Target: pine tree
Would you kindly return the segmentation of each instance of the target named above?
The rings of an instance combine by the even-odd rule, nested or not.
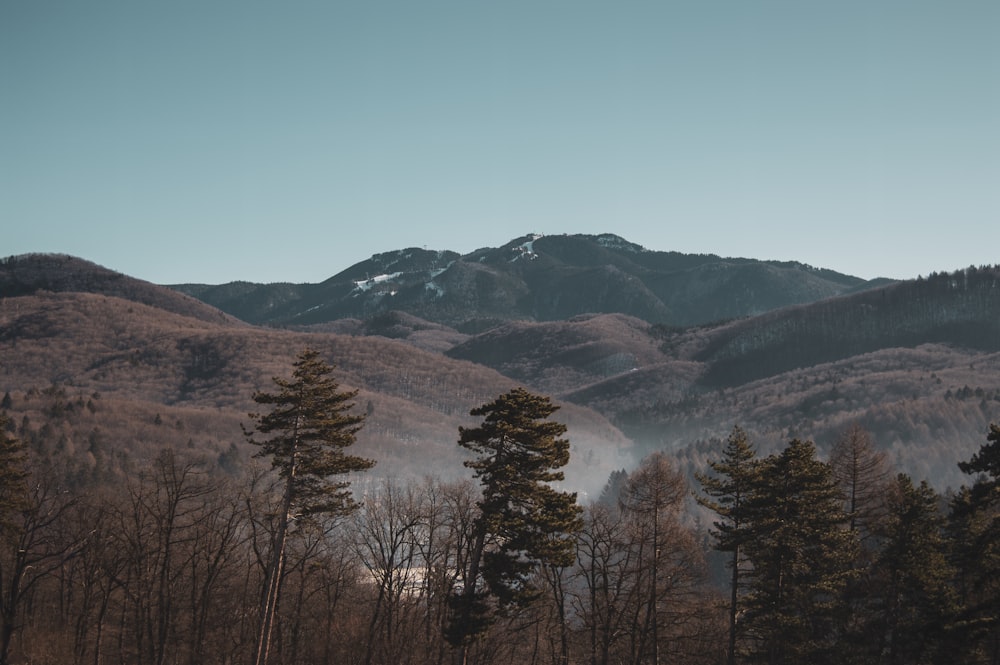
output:
[[[609,508],[616,509],[619,505],[619,501],[622,490],[628,478],[628,472],[624,469],[619,469],[611,472],[597,500],[597,502]]]
[[[1000,486],[1000,425],[991,424],[987,437],[988,443],[983,445],[980,450],[967,462],[961,462],[958,466],[965,474],[985,474],[984,482],[994,489]]]
[[[730,569],[729,640],[727,650],[727,664],[732,665],[736,662],[738,631],[739,600],[741,588],[741,571],[744,564],[743,548],[748,536],[747,507],[759,467],[755,452],[745,431],[736,425],[729,436],[721,460],[709,462],[710,468],[715,472],[715,476],[700,474],[695,475],[707,497],[701,496],[697,497],[698,502],[714,511],[721,519],[712,523],[716,530],[711,534],[716,538],[715,550],[730,553],[728,565]]]
[[[289,527],[293,522],[319,515],[346,515],[357,507],[349,490],[349,482],[341,479],[346,474],[367,470],[375,464],[372,460],[346,454],[344,450],[353,444],[365,416],[350,414],[358,390],[342,391],[332,375],[333,367],[321,360],[317,351],[306,349],[297,357],[291,381],[275,377],[273,381],[279,389],[276,393],[258,392],[252,397],[257,404],[271,406],[269,413],[253,413],[249,416],[255,423],[253,431],[245,431],[248,441],[260,447],[255,457],[269,457],[284,482],[281,512],[278,519],[262,608],[256,660],[257,665],[267,663],[271,632],[279,598]],[[268,437],[257,441],[255,433]]]
[[[482,424],[474,428],[460,428],[459,445],[478,456],[465,462],[479,480],[482,488],[470,551],[464,568],[462,588],[452,597],[452,610],[446,636],[450,643],[461,648],[462,659],[467,655],[467,647],[491,624],[493,603],[500,609],[527,606],[540,595],[531,578],[540,566],[571,566],[575,556],[574,534],[582,527],[582,521],[575,493],[556,491],[549,483],[564,480],[560,470],[569,461],[569,441],[561,437],[567,432],[564,424],[547,420],[558,408],[547,398],[517,388],[472,411],[471,415],[484,418]]]
[[[747,527],[750,535],[745,542],[745,553],[753,568],[748,572],[749,590],[746,601],[746,629],[755,658],[772,665],[833,662],[832,651],[838,636],[842,592],[851,576],[857,545],[854,534],[845,528],[847,520],[829,465],[817,460],[815,447],[811,442],[795,439],[780,453],[763,460],[747,506]]]
[[[865,613],[874,619],[867,632],[878,651],[870,656],[891,665],[932,662],[932,652],[939,644],[942,628],[947,622],[954,608],[954,595],[951,586],[952,571],[946,556],[947,548],[943,533],[944,519],[939,510],[939,496],[925,481],[916,487],[907,475],[899,473],[887,496],[888,514],[879,535],[884,544],[875,560],[869,580],[868,594],[873,606]]]
[[[967,474],[979,474],[971,487],[962,487],[953,499],[949,516],[949,533],[952,546],[952,560],[957,571],[957,588],[959,595],[960,610],[951,626],[952,653],[956,662],[1000,662],[1000,426],[991,423],[986,443],[970,460],[959,464],[960,469]]]

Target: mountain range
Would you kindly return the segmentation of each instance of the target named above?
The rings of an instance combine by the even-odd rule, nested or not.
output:
[[[505,320],[556,321],[583,314],[621,313],[653,323],[687,326],[753,315],[779,307],[810,302],[882,284],[798,263],[765,261],[651,251],[611,234],[596,235],[524,236],[497,248],[480,249],[468,254],[412,248],[375,255],[318,284],[258,284],[239,282],[220,285],[183,284],[172,287],[246,321],[257,325],[305,326],[351,318],[367,319],[393,310],[473,333]]]
[[[359,453],[376,458],[381,475],[463,474],[456,428],[470,423],[468,411],[517,384],[552,396],[562,407],[556,417],[569,425],[573,454],[566,483],[588,493],[598,492],[611,471],[630,466],[651,450],[668,449],[689,472],[718,457],[719,441],[738,423],[765,453],[794,437],[811,438],[824,450],[854,422],[867,428],[900,468],[945,488],[966,481],[955,465],[980,447],[990,422],[1000,418],[1000,267],[981,267],[906,281],[866,280],[806,265],[650,251],[612,235],[526,237],[468,254],[409,249],[374,256],[318,284],[153,285],[73,257],[46,255],[13,256],[0,263],[0,388],[17,433],[40,451],[64,459],[83,481],[120,477],[165,444],[195,449],[227,469],[254,462],[240,432],[256,390],[268,390],[271,376],[286,376],[299,350],[311,346],[336,365],[340,382],[359,391],[357,408],[369,414],[358,442]]]

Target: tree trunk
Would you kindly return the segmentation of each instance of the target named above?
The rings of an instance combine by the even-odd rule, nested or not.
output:
[[[94,656],[93,665],[100,665],[101,659],[101,654],[103,643],[103,632],[110,599],[110,594],[106,594],[102,600],[97,618],[96,631],[94,646]]]
[[[2,627],[0,627],[0,665],[8,665],[8,656],[15,628],[14,622],[5,615],[2,622]]]
[[[467,637],[468,625],[472,613],[482,556],[485,548],[486,530],[484,526],[478,526],[474,547],[470,555],[469,574],[465,582],[460,614],[458,620],[462,629],[462,643],[459,650],[461,658],[456,665],[467,665],[468,651]]]
[[[566,617],[565,598],[565,591],[562,578],[561,570],[558,566],[552,565],[547,568],[550,576],[554,603],[557,615],[559,634],[559,646],[558,665],[568,665],[569,661],[569,637]]]
[[[2,616],[0,620],[0,665],[7,665],[9,661],[9,653],[16,627],[16,615],[21,596],[21,582],[26,566],[23,549],[20,549],[15,559],[15,564],[10,576],[10,586],[3,599]]]
[[[729,641],[727,655],[727,665],[735,665],[736,659],[736,649],[738,601],[739,565],[739,555],[740,549],[738,544],[733,551],[731,582],[731,595],[729,613]]]
[[[266,665],[270,649],[274,618],[277,608],[282,575],[285,562],[288,524],[291,510],[295,476],[295,464],[293,460],[288,477],[276,535],[274,549],[270,566],[266,593],[262,603],[260,629],[258,636],[255,665]]]

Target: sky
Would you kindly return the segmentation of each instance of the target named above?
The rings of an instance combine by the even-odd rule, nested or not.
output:
[[[702,0],[308,1],[200,0],[1,0],[0,5],[0,256],[37,252],[67,253],[154,283],[319,282],[378,252],[414,247],[468,252],[529,234],[614,233],[649,249],[802,262],[862,277],[906,278],[1000,261],[1000,4],[995,0]]]

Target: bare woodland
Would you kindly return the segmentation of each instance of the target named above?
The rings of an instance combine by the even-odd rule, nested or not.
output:
[[[6,491],[1,558],[4,663],[244,663],[252,660],[258,634],[262,593],[281,511],[282,481],[263,465],[251,462],[241,474],[228,474],[195,451],[164,449],[147,468],[117,487],[74,487],[56,461],[26,454],[25,494],[15,502]],[[650,455],[634,472],[613,475],[601,499],[585,506],[570,565],[537,567],[530,574],[538,599],[510,611],[498,611],[467,653],[468,663],[658,663],[797,662],[756,648],[767,639],[756,624],[741,625],[729,656],[729,575],[713,575],[708,562],[725,544],[692,519],[691,487],[668,455]],[[358,511],[305,520],[290,529],[269,663],[452,663],[456,650],[444,639],[450,601],[473,546],[480,492],[472,479],[453,482],[426,479],[372,483],[357,495]],[[858,548],[844,566],[835,604],[848,613],[832,613],[821,637],[828,648],[824,661],[885,663],[950,662],[987,663],[997,656],[996,583],[987,567],[996,553],[997,504],[982,503],[987,475],[947,503],[924,484],[922,521],[911,520],[913,484],[888,477],[883,458],[866,443],[864,431],[846,431],[833,463],[808,462],[837,492],[834,532]],[[902,656],[886,645],[861,654],[853,648],[903,636],[904,628],[929,640],[925,650]],[[745,574],[735,595],[742,614],[753,607],[754,560],[740,554],[734,561]],[[977,639],[962,660],[937,648],[959,634]],[[964,548],[986,547],[987,559],[948,546],[948,535],[958,528],[976,537],[962,539]],[[903,607],[911,614],[935,610],[935,617],[899,615]],[[931,609],[920,598],[937,599]]]

